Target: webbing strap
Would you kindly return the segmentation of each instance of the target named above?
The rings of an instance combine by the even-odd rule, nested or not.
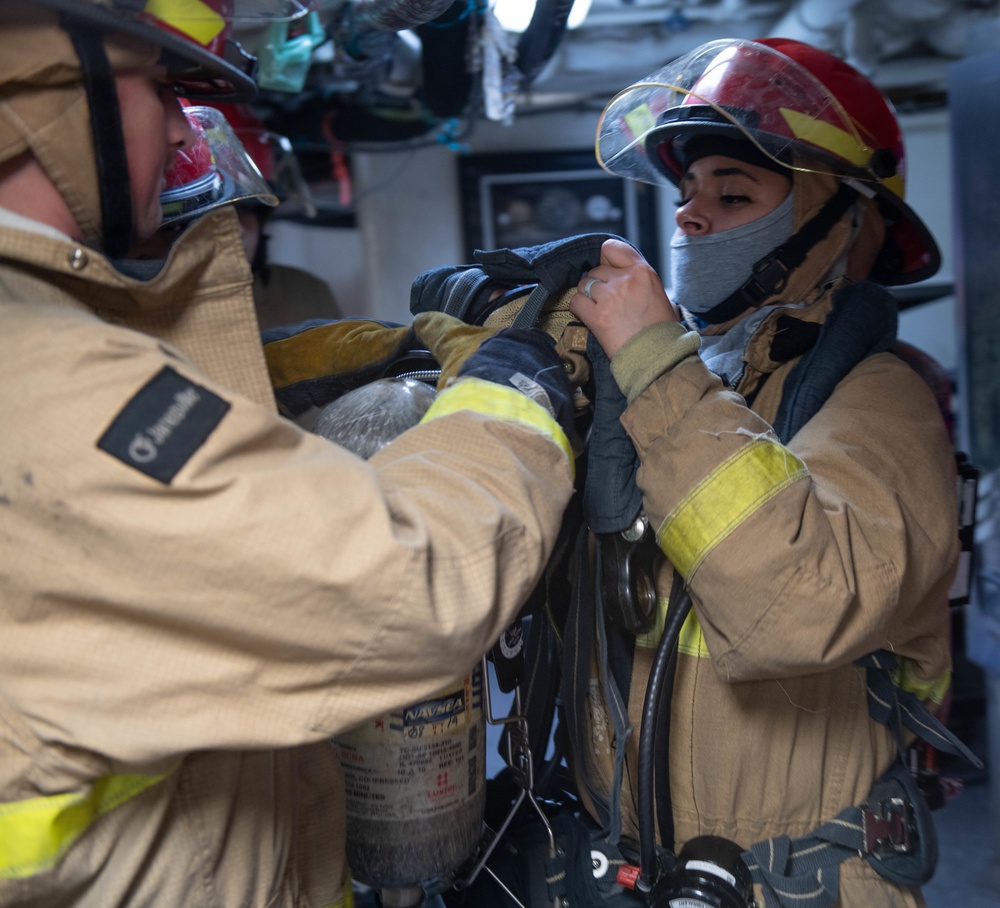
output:
[[[602,590],[602,560],[598,558],[596,562],[596,576],[594,590],[595,611],[592,619],[596,630],[599,664],[609,669],[600,673],[603,683],[604,700],[612,723],[613,771],[610,794],[608,826],[602,838],[611,845],[615,845],[620,841],[621,821],[621,794],[627,745],[633,730],[624,698],[619,687],[615,672],[611,670],[612,662],[609,658],[609,623],[605,617]]]
[[[545,760],[550,732],[554,720],[558,673],[555,632],[545,613],[534,613],[526,618],[527,632],[525,647],[525,662],[526,678],[522,684],[523,696],[523,708],[527,726],[528,744],[532,754],[536,776],[541,772]]]
[[[845,183],[841,183],[839,189],[808,222],[787,241],[755,264],[750,278],[726,299],[700,317],[711,324],[720,324],[736,317],[747,309],[760,307],[768,298],[784,289],[789,273],[801,265],[810,250],[828,234],[833,225],[837,223],[857,197],[857,191]]]
[[[925,704],[913,693],[900,687],[895,683],[894,674],[899,668],[898,658],[893,652],[882,650],[856,661],[855,664],[866,669],[867,694],[869,715],[892,730],[901,752],[904,750],[901,727],[904,726],[937,749],[964,758],[977,768],[983,768],[983,762],[931,713]]]
[[[100,192],[103,249],[110,258],[118,258],[125,254],[132,242],[133,219],[130,182],[114,74],[104,49],[102,35],[86,26],[80,27],[72,16],[63,13],[61,20],[62,27],[68,33],[81,64],[81,72],[90,111],[91,128]]]
[[[616,845],[620,838],[620,799],[627,745],[632,733],[626,706],[613,673],[605,670],[600,673],[603,697],[611,727],[603,729],[587,728],[581,718],[585,716],[596,717],[590,695],[591,659],[596,658],[600,666],[609,666],[607,629],[600,597],[599,558],[596,570],[589,557],[588,534],[585,526],[579,532],[573,560],[574,580],[570,607],[563,638],[564,671],[561,681],[561,695],[565,705],[564,716],[572,751],[586,765],[595,747],[613,747],[613,769],[610,789],[606,798],[590,780],[592,774],[584,770],[582,779],[602,829],[601,839]]]
[[[742,856],[755,882],[761,886],[767,908],[828,908],[838,901],[839,894],[839,863],[860,854],[883,877],[903,886],[915,886],[927,881],[932,875],[937,863],[937,840],[930,811],[909,770],[897,761],[877,780],[866,805],[849,807],[808,835],[797,839],[779,836],[754,844]]]
[[[483,284],[489,281],[489,277],[478,269],[470,268],[451,276],[445,283],[445,300],[441,311],[465,321],[470,306]]]
[[[512,322],[512,328],[532,328],[536,326],[544,306],[551,294],[540,282],[534,288]]]
[[[560,681],[560,693],[565,707],[563,712],[571,753],[577,755],[583,770],[578,776],[586,789],[595,813],[595,819],[604,827],[609,827],[611,804],[591,781],[591,773],[586,769],[597,740],[586,732],[585,717],[590,715],[589,688],[595,632],[595,596],[594,579],[590,567],[587,527],[582,526],[578,533],[572,561],[573,578],[571,600],[563,635],[563,672]]]

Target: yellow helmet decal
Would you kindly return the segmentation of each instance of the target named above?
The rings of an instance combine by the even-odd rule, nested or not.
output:
[[[148,0],[143,10],[202,45],[207,46],[225,28],[225,21],[218,13],[201,0]]]
[[[625,119],[634,136],[643,136],[655,126],[656,120],[647,103],[643,103],[625,115]]]
[[[782,108],[781,113],[795,138],[828,151],[860,167],[866,166],[871,152],[856,135],[827,122],[814,118],[795,110]]]
[[[781,113],[796,138],[833,153],[859,167],[864,168],[868,166],[872,151],[858,136],[827,122],[815,119],[798,111],[782,108]],[[905,185],[902,174],[896,173],[891,176],[878,180],[882,185],[900,198],[904,197]]]

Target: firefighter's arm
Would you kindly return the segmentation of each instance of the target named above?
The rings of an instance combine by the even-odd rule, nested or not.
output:
[[[635,397],[623,419],[642,459],[638,479],[659,544],[688,584],[714,663],[731,680],[786,676],[849,662],[872,651],[940,633],[940,610],[954,567],[957,546],[953,458],[933,399],[911,370],[888,355],[869,358],[847,376],[815,417],[786,446],[780,443],[768,425],[694,357],[661,375]]]
[[[268,371],[279,407],[286,416],[295,417],[312,406],[322,406],[345,392],[390,374],[406,359],[424,357],[424,366],[429,369],[440,368],[439,387],[444,387],[485,339],[495,334],[498,329],[474,326],[442,312],[422,312],[407,326],[370,319],[316,320],[298,325],[266,330],[262,335]]]
[[[44,494],[19,497],[18,511],[35,530],[10,540],[8,558],[23,565],[23,580],[24,608],[44,611],[47,620],[8,626],[3,650],[15,682],[4,694],[48,729],[59,728],[59,745],[135,765],[198,749],[283,747],[326,738],[363,719],[427,696],[475,664],[522,607],[552,553],[572,487],[573,461],[552,412],[494,374],[467,375],[442,392],[424,420],[366,462],[213,382],[177,354],[168,356],[154,340],[130,335],[102,359],[65,342],[66,357],[37,393],[60,406],[35,407],[18,449]],[[48,673],[26,667],[42,651],[60,671]],[[536,376],[534,363],[514,356],[511,371]],[[73,583],[53,595],[52,564]],[[87,644],[91,630],[100,635],[100,647]],[[94,707],[80,712],[80,697]]]
[[[296,417],[311,406],[322,406],[346,391],[383,377],[389,367],[414,346],[415,336],[412,327],[368,319],[344,319],[307,322],[293,326],[269,329],[261,333],[270,380],[280,409],[287,416]]]

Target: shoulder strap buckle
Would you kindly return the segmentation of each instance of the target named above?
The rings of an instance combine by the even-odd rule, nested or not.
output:
[[[774,294],[781,292],[785,287],[791,268],[781,256],[779,250],[759,262],[754,267],[751,276],[743,287],[742,292],[754,308],[758,307],[768,298]]]
[[[905,798],[893,797],[878,801],[873,801],[861,808],[864,831],[865,852],[879,856],[894,853],[911,853],[915,847],[916,827],[912,805]]]

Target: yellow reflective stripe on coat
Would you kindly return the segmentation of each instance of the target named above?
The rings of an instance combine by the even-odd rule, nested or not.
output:
[[[678,651],[684,654],[700,658],[708,658],[709,655],[700,624],[694,611],[690,610],[685,618],[678,639]],[[669,602],[666,596],[658,599],[656,620],[653,627],[647,632],[636,637],[636,646],[653,649],[658,646],[664,630],[666,621],[666,614]]]
[[[915,673],[915,662],[903,656],[899,661],[899,666],[892,674],[893,682],[903,690],[915,694],[920,700],[940,704],[943,700],[950,686],[952,674],[950,669],[945,670],[939,677],[930,681],[925,681],[917,677]]]
[[[742,448],[714,471],[680,502],[664,520],[657,532],[657,542],[674,566],[688,580],[708,553],[759,508],[790,484],[808,475],[804,464],[787,449],[774,439],[761,438]]]
[[[575,469],[575,462],[571,446],[565,433],[547,409],[516,389],[493,382],[469,377],[461,379],[440,392],[421,420],[422,423],[463,410],[469,410],[494,418],[517,423],[530,427],[548,437],[563,450],[571,467]]]
[[[684,654],[700,658],[708,658],[709,655],[700,624],[694,611],[690,610],[685,618],[678,639],[678,651]],[[669,603],[668,598],[664,597],[658,600],[656,620],[653,627],[647,632],[636,637],[636,646],[653,649],[658,646],[666,624],[666,614]]]
[[[98,780],[89,788],[83,791],[35,798],[0,805],[0,879],[23,879],[51,869],[94,821],[162,780],[166,776],[122,775],[109,775]]]

